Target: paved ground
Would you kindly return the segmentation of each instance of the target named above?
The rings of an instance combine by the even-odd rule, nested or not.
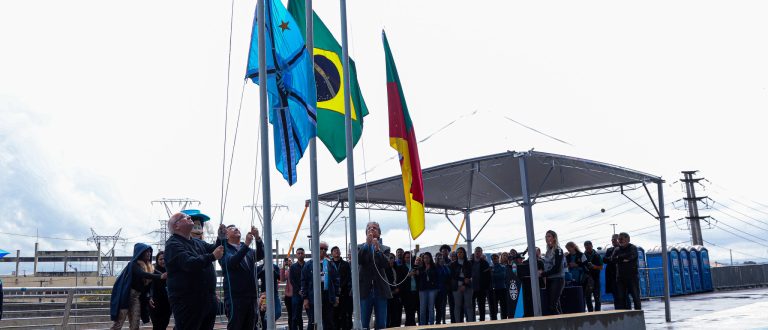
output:
[[[643,301],[647,329],[710,329],[714,328],[725,329],[768,329],[768,288],[753,289],[733,291],[724,291],[677,297],[672,297],[671,303],[672,323],[665,323],[664,303],[660,300]]]

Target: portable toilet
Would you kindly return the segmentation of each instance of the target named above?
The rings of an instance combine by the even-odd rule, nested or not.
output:
[[[693,247],[698,253],[698,262],[700,270],[700,274],[702,286],[702,291],[713,291],[713,287],[711,271],[711,267],[707,248],[703,246],[698,245]]]
[[[702,286],[700,265],[698,256],[699,252],[692,246],[686,246],[686,250],[688,251],[689,255],[689,260],[691,276],[692,288],[693,286],[693,292],[703,292]]]
[[[648,296],[649,292],[648,291],[648,285],[647,266],[646,255],[645,250],[641,247],[637,245],[638,263],[638,274],[639,282],[640,296],[644,298]]]
[[[679,254],[681,269],[681,281],[683,285],[683,290],[684,294],[688,294],[694,292],[692,286],[690,266],[689,254],[687,250],[684,246],[675,246],[678,250]]]
[[[649,293],[651,296],[658,297],[664,295],[663,272],[663,261],[661,247],[658,246],[646,251],[646,257],[651,289]],[[681,278],[681,270],[678,250],[674,247],[669,246],[667,247],[669,275],[668,275],[670,284],[669,291],[670,295],[679,295],[683,294]]]

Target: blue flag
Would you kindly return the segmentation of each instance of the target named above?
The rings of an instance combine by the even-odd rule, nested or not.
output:
[[[265,0],[266,40],[267,91],[269,96],[269,122],[273,125],[275,158],[276,166],[291,186],[297,181],[296,166],[303,155],[310,139],[316,136],[316,90],[312,62],[299,26],[285,8],[280,0]],[[246,77],[258,84],[259,75],[258,58],[258,25],[254,19]]]

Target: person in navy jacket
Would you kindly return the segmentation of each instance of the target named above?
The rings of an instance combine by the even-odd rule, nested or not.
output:
[[[323,329],[335,329],[333,318],[333,308],[339,305],[340,274],[332,264],[332,261],[327,258],[328,246],[327,242],[319,242],[320,249],[319,256],[321,263],[320,267],[321,285],[321,296],[319,302],[322,306]],[[302,271],[301,280],[301,290],[304,300],[304,307],[307,312],[309,317],[308,324],[308,329],[313,329],[315,321],[314,314],[314,304],[318,302],[313,292],[313,267],[313,260],[309,260],[305,264]]]
[[[224,257],[217,261],[222,268],[225,308],[225,313],[229,319],[227,329],[252,329],[256,322],[255,308],[256,304],[256,287],[254,279],[256,262],[264,258],[264,247],[258,231],[254,226],[246,236],[245,243],[241,243],[241,231],[234,225],[228,225],[226,229],[226,240]],[[250,249],[252,241],[256,241],[256,249]]]

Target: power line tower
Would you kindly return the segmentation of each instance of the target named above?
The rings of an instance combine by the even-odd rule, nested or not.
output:
[[[113,235],[98,235],[92,227],[91,230],[92,236],[87,239],[88,243],[95,243],[99,254],[97,268],[100,274],[105,274],[108,276],[114,276],[115,251],[115,247],[119,240],[125,243],[125,239],[121,238],[120,235],[122,228],[121,228]],[[111,246],[109,250],[106,253],[102,252],[102,246]],[[103,262],[104,257],[110,258],[109,262]]]
[[[701,216],[699,213],[699,203],[703,200],[708,200],[708,196],[697,196],[696,194],[695,185],[705,178],[695,178],[692,176],[699,171],[682,171],[684,178],[679,180],[684,184],[686,192],[686,196],[683,200],[688,212],[688,216],[686,217],[691,234],[691,241],[692,245],[703,245],[703,241],[701,225],[701,220],[705,221],[707,225],[710,225],[709,220],[710,216]]]
[[[198,207],[201,203],[200,201],[188,198],[163,198],[159,200],[155,200],[150,203],[153,205],[161,205],[166,212],[167,218],[158,220],[160,227],[151,233],[157,235],[157,240],[154,244],[159,251],[164,248],[166,242],[170,235],[167,227],[168,219],[175,213],[188,208],[189,207]]]

